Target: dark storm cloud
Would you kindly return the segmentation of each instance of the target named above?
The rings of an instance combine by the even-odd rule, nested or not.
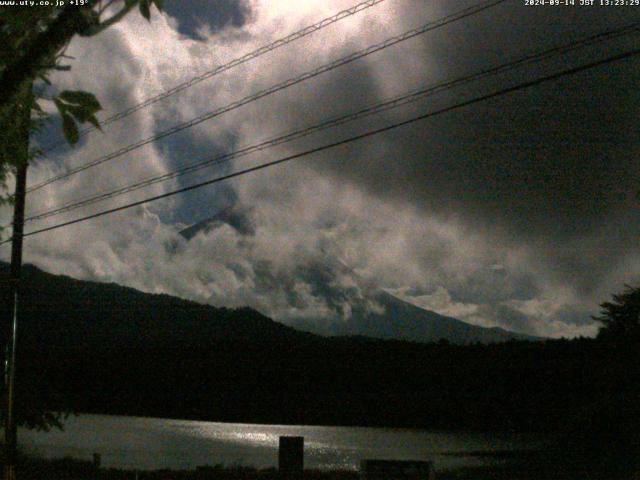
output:
[[[640,215],[635,194],[640,176],[638,114],[640,110],[640,72],[638,59],[631,59],[524,90],[431,119],[366,142],[334,156],[335,160],[316,165],[324,171],[331,170],[336,179],[358,184],[377,196],[398,199],[445,217],[452,216],[510,246],[525,245],[537,251],[539,262],[551,265],[555,274],[577,286],[585,295],[635,247],[640,229]],[[512,2],[419,39],[425,57],[433,58],[437,66],[427,83],[432,83],[508,61],[534,50],[566,43],[572,39],[640,20],[640,9],[574,8],[561,9],[524,7],[521,2]],[[412,110],[416,113],[445,106],[495,89],[618,53],[637,45],[638,35],[563,56],[558,60],[443,95]],[[365,80],[341,70],[323,95],[330,98],[343,89],[354,90]],[[379,153],[378,157],[369,154],[373,149]],[[368,101],[380,101],[373,94]]]
[[[251,306],[280,320],[344,318],[367,301],[375,287],[393,292],[425,308],[481,325],[500,326],[546,336],[596,332],[587,325],[598,304],[640,272],[637,201],[629,196],[638,189],[638,61],[612,65],[470,107],[335,150],[190,193],[48,236],[33,236],[31,253],[46,269],[232,307]],[[521,0],[510,0],[501,6],[339,68],[154,144],[130,157],[102,166],[100,173],[52,191],[56,204],[171,170],[204,157],[213,156],[374,104],[391,96],[508,61],[534,49],[565,43],[576,37],[639,19],[640,9],[523,7]],[[216,16],[207,17],[214,2],[175,2],[167,6],[171,16],[147,22],[135,14],[105,33],[104,40],[73,53],[90,83],[72,87],[97,92],[111,114],[216,66],[356,3],[352,1],[310,2],[252,0],[250,13],[240,2],[221,2]],[[94,158],[392,36],[473,4],[478,0],[439,1],[389,0],[366,12],[233,70],[107,128],[111,134],[97,136],[80,148],[87,158]],[[599,58],[638,42],[636,38],[563,56],[560,60],[456,89],[423,102],[243,158],[242,162],[156,185],[157,194],[216,176],[222,172],[271,160],[557,70]],[[33,181],[52,175],[41,166],[30,171]],[[176,232],[195,223],[190,240]],[[64,158],[65,165],[78,165],[82,158]],[[114,56],[122,63],[118,69],[110,68]],[[201,32],[207,42],[192,40]]]
[[[235,204],[218,211],[213,214],[210,211],[210,216],[180,231],[179,234],[188,241],[199,233],[203,232],[207,233],[223,225],[228,225],[237,231],[241,236],[253,236],[255,233],[255,224],[251,217],[251,212]],[[227,202],[235,202],[235,196],[231,190],[226,199]],[[208,203],[210,207],[212,203],[210,199]]]
[[[507,273],[503,268],[488,268],[478,272],[473,272],[467,277],[451,283],[448,288],[451,298],[454,302],[471,303],[497,303],[508,300],[530,300],[541,293],[533,277],[529,274],[519,274]]]
[[[501,324],[503,326],[509,330],[522,333],[526,332],[531,333],[530,328],[532,320],[529,316],[515,309],[503,304],[488,306],[483,306],[481,310],[489,310],[484,312],[487,317],[495,317],[500,318]]]
[[[232,135],[222,135],[216,140],[195,134],[188,129],[176,135],[167,137],[157,144],[167,161],[171,169],[178,169],[212,159],[222,157],[234,150],[235,140]],[[160,216],[174,222],[190,224],[207,220],[221,212],[227,210],[235,204],[236,196],[232,187],[228,184],[221,183],[212,188],[192,191],[179,198],[177,208],[170,211],[161,210]],[[176,181],[178,187],[183,187],[191,185],[205,178],[211,178],[229,173],[232,164],[228,162],[221,163],[178,177]],[[164,127],[161,122],[156,122],[157,131],[162,131]]]
[[[178,32],[196,40],[206,40],[199,31],[204,25],[212,32],[216,32],[226,27],[230,26],[238,28],[245,24],[250,18],[251,14],[250,6],[246,0],[176,0],[167,2],[165,8],[166,12],[178,21]]]
[[[324,257],[316,257],[299,264],[293,272],[287,272],[283,275],[274,274],[274,266],[267,262],[262,262],[256,270],[256,278],[260,279],[257,283],[258,292],[284,291],[290,305],[303,310],[308,307],[305,297],[300,290],[301,284],[308,288],[311,296],[322,301],[336,318],[349,318],[351,308],[358,306],[365,308],[367,303],[360,288],[354,284],[346,287],[338,278],[345,273],[345,269],[332,258]]]

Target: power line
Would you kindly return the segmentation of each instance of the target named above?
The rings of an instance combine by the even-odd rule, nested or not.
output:
[[[52,183],[69,177],[75,174],[114,159],[148,144],[184,130],[279,91],[297,84],[332,70],[404,41],[438,28],[481,12],[506,1],[507,0],[489,0],[447,16],[406,32],[327,64],[296,77],[292,78],[227,105],[183,123],[177,125],[162,132],[103,156],[70,170],[65,173],[54,176],[27,189],[28,193],[32,192]]]
[[[112,190],[88,196],[28,217],[25,222],[44,219],[125,194],[158,183],[222,163],[298,139],[323,130],[350,122],[412,103],[427,97],[466,83],[478,80],[550,58],[553,56],[624,36],[632,33],[636,34],[640,32],[640,21],[616,29],[612,29],[585,37],[566,44],[530,53],[513,61],[452,80],[433,85],[351,113],[329,119],[317,124],[304,128],[228,153],[187,165],[174,171],[152,177]]]
[[[35,235],[131,208],[210,185],[313,154],[370,137],[382,133],[477,103],[518,91],[550,81],[614,62],[640,55],[640,49],[635,49],[617,55],[542,77],[506,88],[430,112],[425,113],[407,120],[395,123],[335,142],[281,158],[276,160],[252,167],[176,190],[99,212],[76,219],[36,230],[23,234],[24,237]],[[11,238],[0,242],[0,245],[10,242]]]
[[[222,73],[274,50],[300,39],[351,16],[385,1],[386,0],[368,0],[341,11],[334,15],[261,47],[240,57],[236,58],[225,64],[217,66],[178,85],[145,100],[129,108],[115,114],[102,121],[100,125],[105,126],[128,116],[144,108],[167,98],[214,76]],[[66,141],[59,141],[45,148],[46,153],[66,144]],[[80,131],[79,135],[83,136],[97,129],[93,127],[89,127]]]

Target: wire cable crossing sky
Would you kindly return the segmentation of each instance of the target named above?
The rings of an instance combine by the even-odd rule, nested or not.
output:
[[[44,270],[84,280],[108,282],[228,308],[249,307],[294,328],[304,325],[324,335],[343,327],[359,328],[358,315],[377,310],[374,290],[380,289],[414,306],[473,325],[544,337],[594,336],[598,329],[591,316],[611,293],[640,281],[640,215],[635,198],[640,168],[635,154],[640,137],[634,125],[640,112],[638,54],[640,9],[576,5],[533,7],[517,2],[478,0],[327,0],[319,3],[288,0],[223,0],[219,8],[201,9],[198,0],[186,0],[146,19],[133,12],[97,38],[74,38],[66,50],[72,70],[51,73],[52,86],[38,85],[50,97],[63,90],[93,92],[104,108],[105,133],[82,136],[81,142],[30,164],[26,261]],[[32,135],[34,147],[59,142],[59,118]],[[10,206],[0,206],[0,225],[11,225]]]
[[[334,15],[277,40],[233,60],[194,77],[189,80],[145,100],[131,107],[110,116],[102,121],[100,125],[105,126],[128,116],[142,109],[187,89],[203,81],[288,44],[307,36],[344,19],[370,8],[387,0],[368,0],[357,4],[350,8],[341,11]],[[65,145],[64,140],[45,148],[46,153],[60,146]],[[94,126],[90,126],[80,132],[81,137],[95,130]]]
[[[605,31],[558,46],[529,54],[507,63],[478,72],[412,92],[364,109],[335,118],[329,119],[317,124],[225,154],[202,160],[165,174],[153,177],[106,192],[94,195],[39,213],[34,214],[25,219],[25,222],[40,220],[119,196],[164,181],[238,158],[309,135],[315,132],[340,125],[418,101],[428,96],[448,90],[460,85],[537,62],[584,47],[615,39],[631,34],[638,34],[640,25],[638,22],[619,28]]]
[[[246,97],[182,123],[149,137],[71,169],[65,173],[57,175],[27,188],[27,194],[53,183],[114,159],[149,144],[192,127],[267,96],[325,73],[417,36],[474,15],[505,2],[507,0],[490,0],[452,14],[435,21],[429,22],[418,28],[410,30],[330,63],[284,81]]]
[[[528,88],[566,76],[575,74],[587,70],[614,62],[623,60],[640,55],[640,49],[635,49],[618,55],[536,79],[494,92],[441,109],[423,114],[401,122],[366,132],[362,134],[286,157],[196,184],[170,192],[100,212],[77,219],[25,233],[23,237],[35,235],[75,224],[131,208],[217,183],[283,163],[373,136],[417,122],[480,102]],[[0,245],[8,243],[11,239],[0,242]]]

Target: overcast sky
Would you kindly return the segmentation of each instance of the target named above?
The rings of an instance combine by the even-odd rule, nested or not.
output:
[[[85,279],[119,283],[151,292],[163,292],[220,306],[249,306],[284,322],[292,318],[338,318],[349,313],[349,303],[364,300],[379,287],[415,304],[471,323],[548,336],[592,335],[597,330],[590,317],[610,295],[640,281],[639,233],[640,147],[640,63],[635,57],[454,111],[351,144],[165,200],[27,239],[24,259],[52,272]],[[640,20],[640,7],[525,6],[523,0],[507,0],[503,4],[404,42],[230,112],[29,195],[27,208],[31,213],[158,174],[380,102],[403,93],[514,60],[530,52]],[[151,24],[135,13],[98,37],[74,40],[70,48],[72,71],[54,75],[56,88],[92,90],[104,105],[103,118],[352,5],[356,0],[186,0],[169,2],[164,16],[154,11]],[[76,149],[58,151],[29,169],[32,184],[346,55],[479,2],[460,0],[389,0],[199,84],[84,138]],[[135,192],[111,201],[29,225],[26,231],[173,189],[360,133],[511,85],[638,47],[640,35],[610,41],[446,92],[411,105]],[[188,240],[177,233],[185,227],[213,217],[218,219]],[[59,134],[55,128],[43,140]]]

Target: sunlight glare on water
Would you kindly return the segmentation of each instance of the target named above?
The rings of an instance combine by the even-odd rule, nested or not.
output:
[[[101,453],[103,467],[138,469],[191,469],[203,465],[241,465],[261,468],[277,466],[279,436],[304,436],[305,468],[357,470],[361,459],[431,460],[439,470],[478,464],[492,460],[473,457],[452,456],[451,452],[490,452],[498,450],[531,449],[540,444],[541,438],[521,435],[492,434],[373,428],[239,424],[93,415],[83,415],[67,419],[64,431],[36,432],[20,430],[19,435],[20,449],[47,458],[71,457],[90,460],[93,453]]]

